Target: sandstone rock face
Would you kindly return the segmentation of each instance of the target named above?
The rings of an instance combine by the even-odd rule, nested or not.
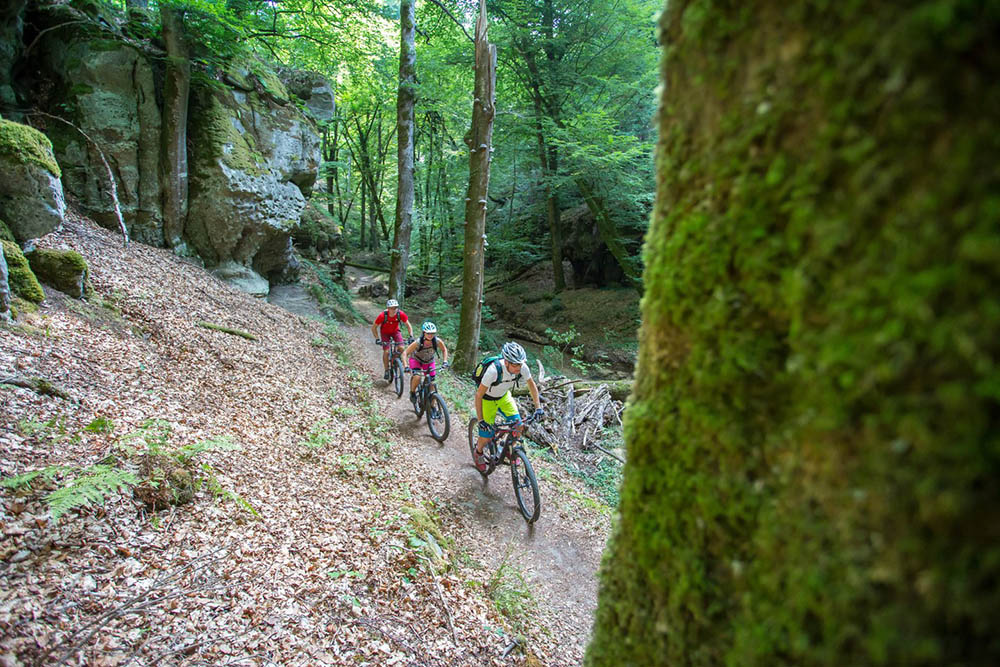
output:
[[[65,214],[65,204],[59,168],[52,154],[52,147],[45,135],[30,127],[0,118],[0,218],[4,219],[16,239],[21,242],[44,235],[56,229],[62,224]]]
[[[319,133],[314,123],[289,102],[288,93],[276,78],[243,70],[227,75],[228,89],[200,89],[192,92],[189,135],[197,148],[190,165],[190,198],[186,236],[209,268],[226,266],[223,273],[231,274],[231,262],[241,265],[261,277],[278,281],[294,279],[297,266],[291,247],[291,232],[296,228],[306,203],[306,197],[316,177],[321,158]],[[257,281],[239,278],[233,284],[252,287],[257,294]]]
[[[0,3],[0,105],[7,107],[16,106],[17,100],[12,84],[12,69],[15,62],[20,53],[21,38],[23,33],[23,21],[21,15],[27,0],[6,0]]]
[[[316,120],[324,122],[332,120],[335,114],[335,97],[334,92],[328,80],[319,73],[285,68],[279,68],[278,75],[288,92],[302,101]]]
[[[68,119],[98,143],[116,178],[117,191],[123,216],[133,239],[150,245],[163,246],[158,160],[161,123],[152,67],[147,57],[132,46],[120,41],[90,37],[84,33],[71,33],[69,39],[54,37],[47,39],[42,51],[45,68],[57,85]],[[106,228],[117,229],[106,171],[94,146],[77,130],[63,123],[52,122],[48,129],[64,172],[64,186],[75,198],[84,213]]]

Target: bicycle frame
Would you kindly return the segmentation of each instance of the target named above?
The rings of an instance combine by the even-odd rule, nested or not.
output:
[[[495,463],[507,462],[515,449],[520,446],[520,440],[524,433],[527,426],[535,420],[531,417],[511,423],[494,426],[494,434],[486,444],[486,448],[490,450]],[[497,450],[502,445],[501,450]]]

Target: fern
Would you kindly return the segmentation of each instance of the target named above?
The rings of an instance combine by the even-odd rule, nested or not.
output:
[[[183,465],[187,465],[192,462],[195,457],[204,452],[228,451],[241,450],[240,444],[234,443],[227,435],[222,437],[201,441],[188,445],[186,445],[176,450],[173,455],[178,462]]]
[[[18,475],[0,480],[0,487],[16,490],[27,488],[31,488],[32,482],[40,476],[46,481],[51,481],[62,472],[69,469],[64,466],[53,465],[42,469],[31,471]]]
[[[149,419],[144,422],[137,431],[130,433],[123,438],[121,443],[126,449],[128,454],[135,453],[135,449],[131,447],[129,443],[139,440],[150,454],[161,454],[166,447],[172,431],[172,426],[168,421],[160,419]]]
[[[60,488],[45,497],[53,520],[57,520],[68,511],[75,508],[95,504],[103,504],[108,497],[139,483],[138,479],[131,473],[106,465],[99,464],[83,470],[81,475],[77,476]]]

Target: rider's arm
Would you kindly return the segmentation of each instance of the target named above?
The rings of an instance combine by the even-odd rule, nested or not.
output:
[[[483,406],[483,397],[487,390],[486,385],[480,384],[475,395],[475,401],[474,401],[477,417],[479,421],[484,421]]]
[[[410,356],[415,350],[419,342],[420,341],[414,341],[407,346],[403,352],[404,365],[408,365]]]
[[[408,329],[409,335],[409,337],[413,338],[413,330],[410,322],[408,318],[404,321]]]
[[[377,332],[377,330],[379,323],[378,319],[377,317],[371,328],[372,335],[376,338],[380,338],[380,337]]]
[[[442,359],[443,363],[448,363],[448,351],[447,347],[442,339],[438,339],[438,343],[441,349],[442,353]]]
[[[539,392],[536,384],[532,377],[527,380],[527,385],[536,409],[541,408]]]

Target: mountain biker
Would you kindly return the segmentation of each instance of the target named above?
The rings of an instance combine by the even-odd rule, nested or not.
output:
[[[506,342],[501,349],[501,360],[490,365],[483,374],[480,384],[475,395],[475,410],[479,419],[475,463],[480,472],[486,472],[487,465],[482,456],[484,447],[493,433],[493,424],[498,411],[502,414],[508,423],[519,421],[520,417],[517,405],[510,392],[512,387],[525,380],[535,406],[534,417],[541,417],[545,413],[541,407],[539,393],[526,362],[526,353],[520,344],[513,342]]]
[[[399,307],[397,299],[389,299],[386,304],[386,309],[376,317],[371,329],[372,334],[375,339],[375,343],[383,346],[384,380],[388,381],[390,377],[389,362],[389,347],[384,344],[395,340],[397,349],[401,352],[403,340],[400,328],[400,321],[407,326],[409,337],[413,337],[413,331],[407,315]],[[379,333],[375,332],[378,327]]]
[[[440,349],[443,367],[448,365],[448,350],[443,340],[437,338],[437,326],[432,321],[425,321],[421,327],[421,336],[410,344],[403,352],[405,372],[409,372],[418,368],[427,373],[432,381],[435,376],[435,365],[434,358]],[[411,378],[410,397],[411,402],[416,400],[416,389],[419,383],[419,376],[415,374]]]

